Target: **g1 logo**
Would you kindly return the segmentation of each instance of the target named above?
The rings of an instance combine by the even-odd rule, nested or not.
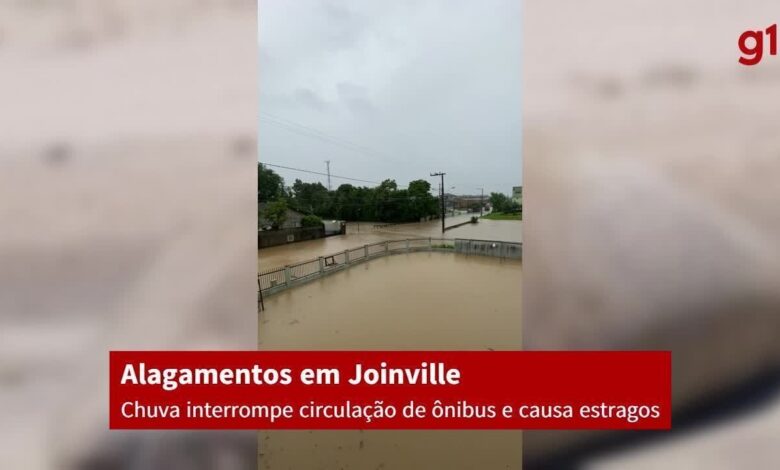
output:
[[[770,55],[777,55],[777,23],[763,31],[759,30],[753,31],[749,30],[742,33],[739,38],[738,45],[742,55],[739,59],[739,63],[748,66],[753,66],[762,61],[765,43],[768,43]],[[765,42],[764,33],[767,37]]]

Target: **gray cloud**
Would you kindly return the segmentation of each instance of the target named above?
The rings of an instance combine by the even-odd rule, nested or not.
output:
[[[393,178],[403,185],[416,178],[428,179],[430,171],[447,171],[447,186],[457,193],[478,193],[477,187],[506,193],[521,182],[520,57],[520,2],[513,0],[490,0],[481,2],[432,0],[387,2],[352,0],[325,3],[313,0],[292,2],[260,2],[260,160],[323,172],[325,160],[331,160],[332,173],[371,180]],[[360,152],[286,128],[263,118],[264,112],[376,151]],[[297,178],[313,181],[317,176],[281,171],[288,183]]]
[[[368,90],[364,87],[348,82],[341,82],[337,84],[337,91],[340,98],[347,108],[357,115],[367,115],[374,112],[374,108],[368,96]]]
[[[295,99],[302,105],[322,112],[328,108],[328,103],[323,100],[318,94],[307,88],[300,88],[295,91]]]

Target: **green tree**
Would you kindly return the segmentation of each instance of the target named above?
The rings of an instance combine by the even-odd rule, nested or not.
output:
[[[429,182],[424,180],[414,180],[409,183],[408,188],[409,193],[415,196],[419,196],[430,195],[431,186]]]
[[[416,220],[439,213],[439,200],[430,194],[431,186],[429,182],[424,180],[414,180],[409,183],[408,192],[412,200],[411,219]]]
[[[272,229],[277,230],[281,228],[287,219],[287,203],[283,200],[278,200],[267,204],[263,214],[264,218],[268,220],[271,223]]]
[[[373,188],[354,186],[350,184],[342,184],[332,192],[320,183],[305,183],[297,178],[285,196],[289,207],[298,211],[330,219],[375,221],[382,222],[406,222],[417,221],[424,217],[437,214],[439,210],[439,200],[430,194],[430,183],[424,180],[416,180],[409,183],[408,189],[399,190],[396,182],[391,179],[384,180],[379,186]]]
[[[272,170],[258,163],[258,202],[268,202],[277,200],[285,196],[284,187],[284,182],[281,176],[277,174]]]
[[[397,184],[395,180],[389,179],[387,179],[382,182],[378,188],[381,191],[393,191],[397,190]]]
[[[335,214],[338,219],[351,220],[359,220],[361,209],[364,204],[359,189],[350,184],[341,184],[336,190],[332,198]]]
[[[489,201],[492,207],[494,212],[510,212],[512,200],[507,196],[503,194],[494,192],[490,194]]]
[[[301,218],[301,225],[304,227],[318,227],[323,225],[323,222],[321,218],[315,215],[307,215]]]
[[[391,179],[386,179],[377,187],[373,189],[374,208],[377,221],[390,222],[397,222],[397,216],[394,204],[398,200],[394,198],[397,188],[397,183]]]
[[[300,179],[296,179],[290,190],[289,200],[292,207],[300,212],[310,213],[326,217],[334,217],[332,205],[332,196],[325,186],[320,183],[303,183]]]

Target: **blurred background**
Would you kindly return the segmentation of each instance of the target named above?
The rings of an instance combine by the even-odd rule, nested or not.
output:
[[[107,366],[109,349],[253,349],[256,344],[256,205],[257,27],[256,2],[249,0],[127,0],[0,1],[0,301],[0,467],[11,469],[99,469],[256,468],[256,433],[109,433],[107,427]]]
[[[669,349],[673,351],[673,433],[524,432],[525,468],[654,469],[687,469],[776,468],[780,459],[780,393],[778,376],[780,364],[780,182],[780,138],[777,128],[780,93],[780,58],[766,55],[760,65],[750,68],[739,65],[737,39],[746,29],[764,29],[780,20],[780,4],[770,0],[740,1],[602,0],[529,0],[525,2],[523,48],[523,149],[525,187],[523,344],[530,349]]]
[[[0,275],[0,451],[3,469],[255,468],[255,433],[107,433],[107,350],[111,349],[243,349],[256,345],[256,200],[250,189],[256,184],[257,46],[256,4],[249,0],[130,0],[0,1]],[[525,198],[524,257],[524,344],[531,349],[671,349],[674,353],[675,432],[669,434],[541,432],[524,433],[526,468],[773,468],[779,459],[780,401],[777,390],[780,320],[780,220],[778,216],[780,153],[776,111],[780,92],[780,58],[768,56],[752,69],[738,65],[737,37],[745,29],[762,29],[780,20],[780,9],[774,1],[527,0],[524,5],[523,117]]]

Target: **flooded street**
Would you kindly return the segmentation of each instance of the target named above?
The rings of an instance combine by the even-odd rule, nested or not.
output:
[[[388,227],[382,231],[406,237],[428,237],[461,238],[516,242],[522,242],[521,231],[522,221],[511,221],[480,219],[477,224],[470,224],[448,230],[442,235],[441,230],[441,222],[438,220],[422,223],[397,225]],[[463,214],[452,217],[447,217],[445,223],[447,228],[467,221],[475,214]]]
[[[301,286],[282,291],[265,299],[266,310],[260,314],[259,341],[262,349],[498,349],[512,349],[520,346],[520,299],[521,263],[482,256],[469,256],[451,253],[408,253],[375,259]]]
[[[520,349],[521,345],[521,263],[482,256],[468,256],[452,253],[407,253],[375,259],[315,281],[268,297],[265,302],[266,310],[259,314],[258,328],[259,348],[272,350],[337,350],[341,349],[458,350]],[[259,433],[260,469],[313,468],[392,469],[423,468],[473,469],[521,468],[521,434],[511,431],[277,431]],[[371,235],[387,238],[386,232]],[[312,251],[307,250],[305,257],[312,257]],[[508,223],[519,230],[519,223]]]
[[[348,224],[347,234],[267,248],[258,251],[258,270],[262,271],[325,255],[331,254],[348,249],[392,239],[418,238],[465,238],[517,242],[522,242],[521,231],[523,221],[501,221],[481,219],[477,224],[470,224],[448,230],[442,236],[440,220],[426,222],[394,225],[376,229],[373,222],[353,222]],[[446,225],[451,226],[468,221],[473,214],[463,214],[446,218]]]

